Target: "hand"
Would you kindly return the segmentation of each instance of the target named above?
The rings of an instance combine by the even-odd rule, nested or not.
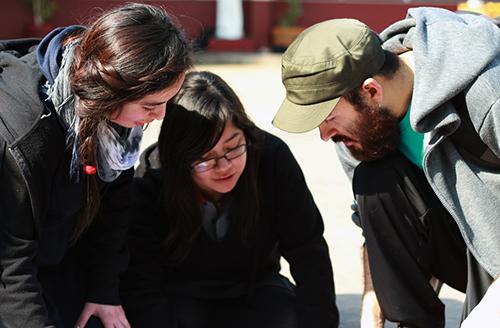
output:
[[[110,305],[99,304],[87,302],[85,305],[75,326],[75,328],[84,328],[91,315],[93,315],[99,318],[103,324],[104,328],[130,328],[130,324],[126,318],[125,314],[121,305],[116,306]]]
[[[361,328],[384,328],[385,319],[377,299],[374,290],[366,292],[363,296],[362,301],[360,324]]]
[[[484,327],[485,323],[496,323],[500,322],[500,279],[496,279],[490,286],[482,299],[479,303],[471,312],[463,322],[460,328],[469,328]]]
[[[362,253],[363,271],[363,283],[364,287],[361,308],[360,328],[384,328],[385,318],[381,309],[372,284],[371,272],[368,261],[368,255],[366,245],[363,245],[361,248]]]

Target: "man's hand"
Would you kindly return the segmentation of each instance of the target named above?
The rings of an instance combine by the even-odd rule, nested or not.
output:
[[[362,251],[363,273],[363,283],[364,287],[361,308],[360,328],[384,328],[385,319],[376,296],[373,286],[372,282],[371,273],[368,261],[368,257],[366,245],[363,245],[361,249]]]
[[[118,306],[90,303],[88,301],[85,305],[75,326],[77,328],[84,328],[91,315],[98,317],[101,321],[104,327],[105,328],[130,328],[130,325],[127,319],[123,310],[122,306],[118,305]]]
[[[361,312],[360,325],[361,328],[384,328],[385,319],[380,307],[374,291],[373,290],[367,292],[363,295]]]
[[[482,299],[476,307],[472,311],[462,323],[461,328],[471,328],[484,327],[498,324],[500,321],[500,279],[497,278],[491,285]]]

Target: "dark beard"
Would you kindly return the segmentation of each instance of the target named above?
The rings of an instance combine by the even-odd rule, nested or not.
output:
[[[371,161],[383,158],[394,151],[398,147],[400,140],[400,131],[398,119],[386,108],[363,103],[355,106],[356,110],[361,113],[359,121],[355,124],[356,134],[359,138],[359,143],[362,148],[354,147],[348,147],[352,155],[357,159],[361,161]]]

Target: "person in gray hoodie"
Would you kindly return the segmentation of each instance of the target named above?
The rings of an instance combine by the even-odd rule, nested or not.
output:
[[[335,19],[319,23],[305,30],[287,49],[282,58],[282,79],[286,89],[286,98],[273,121],[274,126],[290,132],[301,133],[319,127],[321,139],[336,141],[337,152],[347,174],[351,178],[367,249],[374,288],[384,316],[402,327],[444,327],[444,307],[428,281],[433,276],[459,290],[466,291],[463,328],[483,326],[479,322],[499,322],[500,272],[500,227],[499,223],[500,194],[500,30],[495,21],[483,16],[465,13],[460,14],[437,8],[413,8],[408,11],[407,18],[392,25],[378,35],[361,22],[351,19]]]

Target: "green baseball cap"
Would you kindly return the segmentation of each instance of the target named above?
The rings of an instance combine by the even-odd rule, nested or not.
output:
[[[282,56],[282,81],[286,89],[286,97],[273,120],[273,125],[288,132],[299,133],[310,131],[320,125],[331,112],[343,94],[361,85],[365,79],[374,75],[380,70],[385,60],[385,56],[378,35],[366,25],[356,19],[332,19],[314,25],[303,31],[289,47]]]

